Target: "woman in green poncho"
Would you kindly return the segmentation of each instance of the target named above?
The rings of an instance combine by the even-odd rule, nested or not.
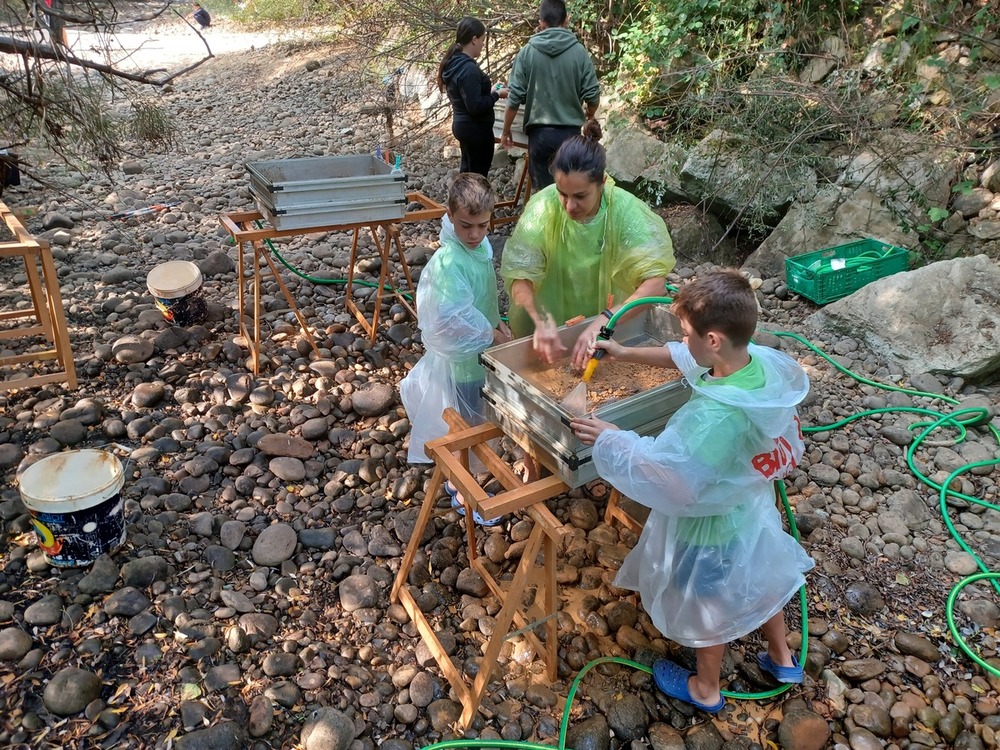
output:
[[[568,139],[557,152],[552,163],[555,183],[532,196],[504,248],[500,272],[511,300],[509,319],[513,337],[533,336],[534,350],[545,363],[552,363],[567,351],[558,338],[556,327],[577,316],[598,316],[575,344],[570,357],[574,368],[582,369],[602,325],[627,301],[648,296],[663,296],[665,278],[675,265],[671,239],[664,221],[639,199],[615,185],[605,174],[606,154],[598,141],[601,127],[594,121],[588,121],[582,135]]]

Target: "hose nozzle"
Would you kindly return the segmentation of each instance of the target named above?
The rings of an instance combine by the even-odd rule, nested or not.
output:
[[[591,358],[588,362],[584,370],[582,377],[583,382],[589,382],[595,371],[599,360],[605,355],[605,350],[597,348],[594,352]],[[602,326],[598,335],[597,340],[602,340],[606,341],[610,340],[613,334],[613,330],[608,329],[607,326]]]

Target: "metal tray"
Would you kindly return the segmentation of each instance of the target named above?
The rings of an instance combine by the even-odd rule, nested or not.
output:
[[[405,213],[406,199],[402,198],[389,201],[361,200],[347,200],[317,204],[287,205],[281,208],[274,206],[266,196],[260,195],[254,185],[251,185],[251,192],[259,209],[276,229],[293,229],[367,223],[378,221],[390,221],[402,219]]]
[[[540,450],[542,463],[571,487],[578,487],[598,477],[592,462],[592,447],[584,445],[575,436],[569,426],[571,415],[550,396],[527,380],[525,375],[550,368],[538,361],[532,350],[531,338],[525,338],[489,349],[480,356],[487,375],[483,391],[487,416],[523,447]],[[687,401],[691,390],[681,379],[599,407],[593,414],[598,418],[644,435],[658,435],[672,414]],[[614,339],[626,345],[648,345],[681,339],[683,335],[678,320],[664,305],[648,306],[644,314],[617,325]],[[559,330],[560,339],[569,349],[593,318]]]
[[[269,216],[276,228],[283,229],[401,218],[405,210],[405,173],[393,174],[390,166],[370,155],[310,157],[270,161],[247,162],[251,191],[261,211]],[[306,219],[309,212],[322,215]],[[280,219],[287,215],[293,215],[299,218]],[[387,207],[399,205],[390,212]],[[349,213],[353,209],[358,211],[356,215]]]
[[[528,144],[528,137],[524,130],[523,120],[524,118],[524,109],[522,105],[518,110],[512,123],[511,134],[513,142],[516,146],[526,148]],[[502,99],[495,104],[495,113],[493,129],[495,138],[499,140],[502,134],[504,120],[506,109],[506,100]]]

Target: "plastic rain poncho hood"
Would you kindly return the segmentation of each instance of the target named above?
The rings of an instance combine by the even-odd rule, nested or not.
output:
[[[493,343],[493,330],[499,323],[497,283],[492,261],[493,251],[487,238],[474,250],[467,250],[456,236],[450,219],[445,214],[440,235],[440,246],[427,263],[420,277],[416,295],[419,324],[426,353],[400,384],[401,398],[411,424],[408,462],[430,462],[424,451],[424,444],[449,432],[441,414],[446,407],[454,408],[470,423],[482,422],[481,399],[461,398],[456,385],[481,381],[485,378],[477,356]]]
[[[765,386],[751,390],[731,385],[708,383],[684,343],[668,343],[675,364],[692,387],[691,399],[673,415],[659,437],[640,437],[633,432],[605,430],[594,444],[593,459],[599,475],[628,497],[652,509],[639,540],[621,567],[614,585],[640,592],[644,608],[664,637],[694,648],[727,643],[756,629],[781,610],[804,582],[804,574],[814,563],[782,527],[772,480],[784,478],[801,458],[804,448],[795,406],[808,394],[809,382],[802,368],[784,353],[751,344],[748,351],[763,371]]]
[[[530,199],[503,250],[501,272],[508,294],[513,280],[524,279],[533,282],[537,306],[551,314],[557,326],[578,315],[593,316],[605,308],[609,294],[613,295],[613,304],[620,305],[648,278],[667,275],[675,265],[671,239],[663,219],[651,211],[644,202],[617,186],[608,178],[604,187],[601,206],[596,216],[586,224],[574,221],[562,207],[556,186],[548,186]],[[514,337],[530,335],[535,327],[523,308],[512,306],[508,315]]]

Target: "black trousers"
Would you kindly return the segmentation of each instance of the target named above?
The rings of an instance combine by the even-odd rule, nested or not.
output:
[[[528,148],[530,173],[534,192],[554,183],[554,179],[550,170],[550,163],[561,144],[569,138],[581,134],[581,128],[577,126],[535,126],[528,129]]]
[[[488,173],[494,156],[494,136],[492,123],[478,123],[453,120],[452,133],[459,142],[461,151],[460,171],[479,173],[488,179]]]

